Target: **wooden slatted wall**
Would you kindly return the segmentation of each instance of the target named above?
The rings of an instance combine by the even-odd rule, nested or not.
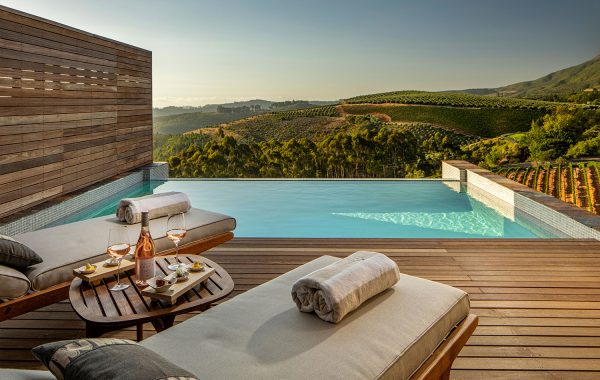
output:
[[[102,180],[152,162],[152,83],[151,52],[0,6],[0,216],[5,216],[52,198],[90,185]]]

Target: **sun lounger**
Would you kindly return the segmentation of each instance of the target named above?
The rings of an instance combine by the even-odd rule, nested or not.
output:
[[[292,284],[299,278],[338,260],[329,256],[323,256],[217,306],[203,313],[145,340],[141,344],[202,379],[247,379],[270,378],[300,379],[315,378],[340,379],[424,379],[447,378],[453,361],[477,325],[477,317],[469,313],[469,299],[465,292],[442,284],[406,275],[393,287],[368,301],[337,324],[328,323],[311,314],[299,312],[290,295]],[[0,375],[19,372],[7,370]],[[29,380],[31,377],[19,377],[20,380]]]
[[[10,292],[18,299],[0,303],[0,321],[59,301],[68,297],[68,286],[73,277],[73,269],[83,265],[87,262],[96,262],[108,257],[106,253],[106,248],[109,228],[123,224],[128,231],[131,243],[135,245],[140,229],[140,225],[128,225],[118,222],[114,216],[106,216],[35,231],[15,236],[15,239],[31,248],[44,259],[42,263],[28,267],[23,273],[8,267],[0,267],[0,272],[9,272],[11,284],[6,283],[2,286],[11,286]],[[188,230],[184,243],[180,248],[180,253],[198,253],[220,244],[232,238],[236,223],[234,218],[221,214],[199,209],[191,209],[186,214],[186,222]],[[174,245],[166,236],[167,217],[150,220],[150,230],[155,242],[157,252],[173,251]]]

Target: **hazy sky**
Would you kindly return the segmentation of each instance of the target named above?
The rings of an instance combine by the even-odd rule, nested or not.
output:
[[[330,100],[368,93],[406,89],[439,90],[498,86],[536,78],[555,70],[580,63],[600,53],[600,0],[464,0],[362,1],[264,0],[229,1],[171,0],[0,0],[1,4],[91,32],[152,50],[154,106],[192,105],[258,98],[273,100],[297,99]]]

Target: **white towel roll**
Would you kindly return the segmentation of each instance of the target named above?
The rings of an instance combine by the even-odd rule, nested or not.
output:
[[[188,197],[185,193],[177,192],[166,192],[135,198],[125,198],[120,201],[116,211],[116,215],[119,220],[131,224],[141,223],[141,212],[148,209],[149,215],[149,219],[154,219],[180,212],[187,212],[191,207],[191,203]]]
[[[301,312],[314,312],[322,319],[329,322],[338,323],[349,313],[357,308],[368,299],[393,286],[400,278],[400,273],[397,264],[386,256],[380,253],[364,251],[360,251],[326,267],[311,273],[299,279],[292,287],[292,298]]]

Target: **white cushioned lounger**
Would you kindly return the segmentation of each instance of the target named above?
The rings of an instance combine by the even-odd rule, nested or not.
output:
[[[17,235],[15,239],[31,248],[43,258],[43,262],[28,268],[25,274],[30,281],[33,290],[43,290],[52,286],[71,280],[73,276],[72,270],[88,262],[101,260],[109,257],[105,254],[109,228],[122,224],[114,216],[105,216]],[[188,233],[184,239],[183,244],[235,230],[236,225],[235,219],[226,215],[204,210],[192,208],[185,214]],[[167,217],[150,220],[150,230],[156,245],[157,253],[174,247],[172,242],[166,238]],[[140,224],[125,225],[128,231],[131,244],[135,245],[140,231]]]
[[[204,379],[406,379],[416,372],[449,334],[469,313],[469,296],[461,290],[438,283],[406,275],[393,287],[368,301],[337,324],[326,323],[312,314],[299,312],[292,300],[290,292],[293,283],[302,276],[340,259],[329,256],[323,256],[198,315],[141,342],[142,345],[155,351],[167,359]],[[14,380],[44,380],[53,378],[47,371],[0,370],[0,378]]]
[[[368,301],[337,324],[326,323],[312,314],[298,312],[290,293],[293,282],[302,276],[340,259],[328,256],[323,256],[163,332],[140,343],[203,379],[405,379],[412,375],[433,352],[456,325],[469,314],[469,296],[461,290],[438,283],[406,275],[392,288]]]

